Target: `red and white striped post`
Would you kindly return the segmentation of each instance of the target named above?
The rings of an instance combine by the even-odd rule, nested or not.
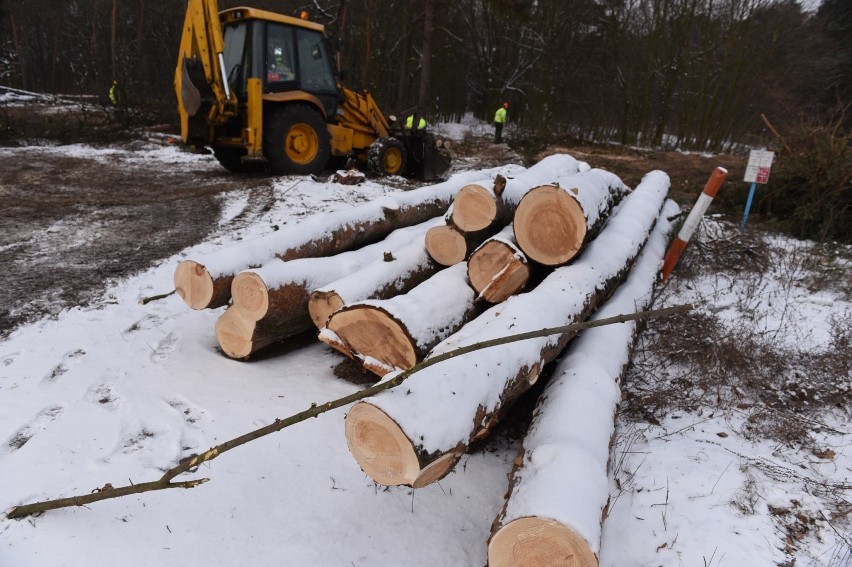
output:
[[[721,167],[716,167],[674,241],[666,254],[661,272],[663,282],[666,282],[672,271],[679,260],[698,224],[709,207],[718,190],[726,178],[728,171]]]

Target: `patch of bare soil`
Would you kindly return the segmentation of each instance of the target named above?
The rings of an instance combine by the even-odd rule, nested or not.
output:
[[[47,315],[55,315],[63,309],[86,304],[102,293],[110,282],[148,268],[158,261],[204,240],[220,218],[220,194],[236,190],[249,190],[250,209],[258,214],[273,198],[270,179],[265,177],[236,177],[212,163],[204,162],[167,169],[160,161],[129,160],[135,150],[151,148],[138,142],[118,148],[114,156],[58,153],[55,148],[29,147],[0,149],[3,171],[0,181],[0,263],[3,267],[3,284],[0,288],[0,339],[27,321]]]
[[[635,187],[646,173],[655,170],[661,170],[667,173],[671,179],[670,197],[682,205],[691,206],[700,194],[715,167],[720,166],[728,170],[727,185],[744,177],[746,160],[740,157],[729,155],[712,155],[667,151],[642,150],[617,146],[587,146],[565,147],[551,146],[536,156],[536,160],[553,153],[568,153],[578,159],[585,161],[593,167],[601,168],[617,174],[629,187]]]

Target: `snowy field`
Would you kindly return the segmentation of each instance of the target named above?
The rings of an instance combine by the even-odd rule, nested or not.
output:
[[[394,186],[370,181],[356,188],[284,176],[275,182],[276,205],[251,226],[234,230],[228,224],[247,204],[247,196],[228,192],[220,229],[207,241],[113,287],[101,300],[15,330],[0,348],[0,508],[6,511],[19,504],[89,493],[109,483],[116,486],[156,480],[182,458],[325,401],[355,392],[360,388],[333,375],[340,356],[318,342],[248,363],[231,360],[219,354],[213,325],[224,309],[191,311],[176,294],[141,306],[140,299],[171,291],[177,263],[267,233],[273,225],[292,224],[310,214],[349,207],[395,190]],[[500,511],[518,445],[465,455],[448,478],[422,489],[377,487],[359,468],[344,442],[344,410],[335,410],[229,452],[180,479],[209,477],[210,481],[193,489],[151,492],[16,520],[0,517],[0,566],[304,565],[370,567],[484,566],[492,521]],[[826,508],[827,490],[848,504],[852,497],[852,429],[847,406],[825,414],[818,441],[829,450],[821,458],[806,450],[744,435],[744,415],[707,408],[667,415],[658,425],[620,421],[610,464],[610,505],[601,543],[600,564],[608,566],[852,566],[850,519]],[[676,276],[661,300],[667,305],[698,301],[701,309],[730,313],[730,325],[743,324],[740,308],[745,305],[762,324],[795,321],[813,348],[825,348],[831,315],[849,315],[852,307],[846,298],[790,286],[779,269],[777,289],[763,290],[762,301],[743,299],[752,289],[711,277],[682,283]],[[810,522],[800,539],[789,545],[788,520],[801,512]],[[159,148],[145,153],[145,159],[171,162],[177,149]]]

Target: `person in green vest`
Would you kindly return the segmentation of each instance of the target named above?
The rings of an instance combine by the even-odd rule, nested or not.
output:
[[[123,93],[118,84],[117,80],[113,80],[112,84],[109,91],[109,99],[112,104],[117,106],[123,102]]]
[[[414,116],[413,115],[409,115],[405,123],[405,129],[412,129]],[[427,125],[426,121],[420,116],[418,123],[418,129],[425,129]]]
[[[503,128],[506,122],[506,118],[507,110],[509,106],[509,102],[504,102],[500,108],[496,112],[494,117],[495,135],[494,143],[497,144],[502,143],[502,134]]]

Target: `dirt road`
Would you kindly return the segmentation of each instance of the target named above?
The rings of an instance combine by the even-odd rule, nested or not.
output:
[[[232,222],[247,223],[272,200],[270,177],[234,177],[209,159],[178,155],[173,164],[165,167],[161,159],[146,159],[158,146],[139,142],[124,146],[99,149],[77,146],[0,148],[0,270],[0,339],[22,323],[86,303],[104,292],[111,280],[128,276],[205,239],[220,219],[221,194],[236,190],[249,191],[249,210]]]

